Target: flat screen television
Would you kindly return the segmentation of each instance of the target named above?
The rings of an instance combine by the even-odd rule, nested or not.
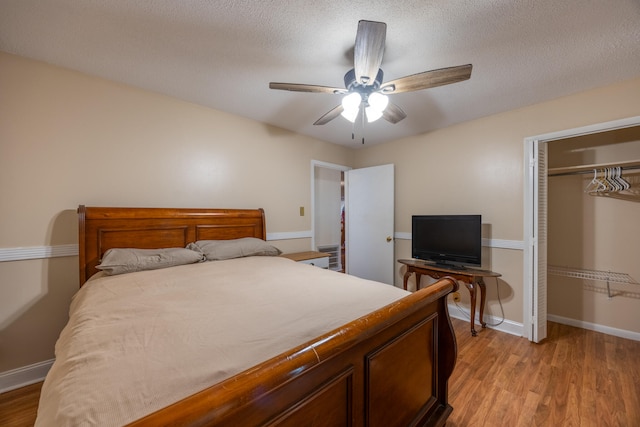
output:
[[[449,268],[481,267],[481,248],[482,244],[481,229],[481,215],[413,215],[412,220],[412,257]]]

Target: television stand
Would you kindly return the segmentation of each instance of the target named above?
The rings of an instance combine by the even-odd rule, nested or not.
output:
[[[480,297],[480,301],[479,318],[482,328],[486,328],[486,323],[483,318],[486,299],[486,287],[484,281],[484,277],[500,277],[501,274],[486,270],[473,269],[469,268],[458,269],[451,266],[441,266],[411,259],[401,259],[397,261],[406,266],[407,269],[403,279],[403,285],[405,290],[407,290],[407,282],[411,274],[415,274],[416,278],[416,289],[420,289],[420,280],[422,275],[427,275],[435,279],[439,279],[443,277],[451,277],[464,283],[470,294],[471,328],[471,335],[476,337],[475,322],[476,298],[476,289],[479,289]]]

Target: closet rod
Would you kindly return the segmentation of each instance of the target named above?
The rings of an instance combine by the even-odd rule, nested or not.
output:
[[[635,161],[619,162],[615,163],[599,164],[575,166],[568,167],[550,168],[548,171],[548,176],[555,176],[572,175],[593,173],[593,169],[600,169],[614,167],[619,167],[623,170],[633,170],[640,169],[640,159]]]

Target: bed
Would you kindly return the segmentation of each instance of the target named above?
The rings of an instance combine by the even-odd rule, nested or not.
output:
[[[105,275],[103,255],[113,248],[184,248],[195,242],[229,242],[266,238],[264,211],[259,209],[105,208],[79,206],[79,272],[81,288],[72,301],[69,320],[56,345],[56,360],[43,385],[36,425],[125,425],[295,426],[308,425],[343,426],[444,425],[452,409],[447,400],[447,383],[456,363],[456,341],[447,311],[446,296],[458,288],[454,279],[445,278],[413,294],[394,287],[295,262],[280,256],[245,256],[114,275]]]

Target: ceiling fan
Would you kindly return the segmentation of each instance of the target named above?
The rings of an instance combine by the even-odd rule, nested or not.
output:
[[[341,115],[354,124],[359,118],[364,125],[365,114],[369,123],[382,117],[394,125],[406,117],[406,113],[396,104],[389,102],[387,95],[420,90],[454,83],[470,79],[473,65],[469,64],[427,71],[407,76],[387,82],[383,82],[383,72],[380,68],[384,52],[386,33],[386,23],[362,20],[358,24],[354,50],[354,68],[348,71],[344,77],[345,88],[339,88],[315,85],[273,82],[269,84],[270,89],[317,93],[338,94],[345,95],[341,103],[318,119],[313,125],[323,125]]]

